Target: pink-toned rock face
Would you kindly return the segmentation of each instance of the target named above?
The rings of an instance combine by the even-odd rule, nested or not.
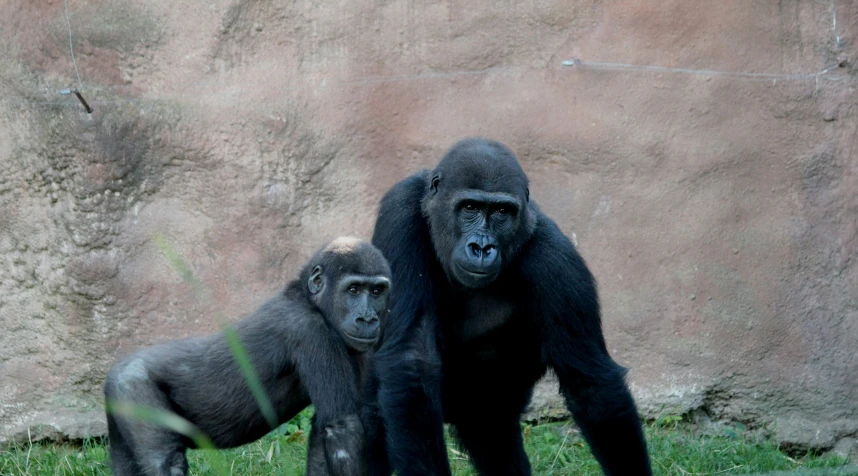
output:
[[[24,437],[79,437],[103,431],[101,381],[116,357],[167,339],[216,331],[220,322],[247,314],[288,281],[317,246],[336,235],[370,236],[378,200],[387,188],[411,172],[434,165],[449,145],[470,134],[500,139],[516,151],[531,179],[531,195],[577,244],[600,282],[607,342],[617,361],[631,368],[629,378],[643,414],[683,413],[766,426],[786,444],[827,448],[858,432],[858,163],[855,52],[858,15],[848,2],[647,1],[511,2],[321,2],[69,0],[69,10],[84,95],[96,111],[89,117],[73,96],[60,96],[58,90],[77,87],[62,2],[4,1],[0,24],[0,326],[0,442]],[[183,255],[202,288],[189,285],[162,254],[163,248]],[[537,413],[563,408],[552,387],[536,395]],[[579,57],[576,67],[560,64]]]

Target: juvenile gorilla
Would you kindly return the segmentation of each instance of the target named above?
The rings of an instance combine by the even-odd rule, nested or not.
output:
[[[275,410],[278,423],[286,422],[312,402],[315,407],[308,454],[307,475],[361,475],[366,471],[359,399],[369,352],[380,337],[380,324],[387,316],[391,271],[382,254],[369,243],[352,238],[339,238],[320,250],[301,271],[300,277],[251,315],[233,326]],[[142,350],[111,368],[104,386],[106,400],[173,412],[197,426],[219,448],[233,447],[257,440],[271,430],[251,392],[223,334],[184,339]],[[187,475],[186,448],[195,447],[191,440],[162,426],[107,411],[112,469],[116,475]]]
[[[390,262],[394,283],[391,317],[384,325],[383,339],[373,361],[373,372],[366,386],[369,404],[363,406],[371,474],[388,475],[394,469],[399,476],[450,474],[442,423],[449,422],[481,475],[527,475],[532,471],[523,447],[519,419],[531,397],[534,384],[550,367],[556,374],[568,407],[604,471],[611,475],[647,475],[651,473],[646,446],[634,402],[624,380],[626,370],[611,359],[604,342],[595,280],[571,242],[529,197],[528,180],[513,153],[499,142],[471,138],[454,145],[433,171],[424,170],[398,183],[383,197],[372,241]]]

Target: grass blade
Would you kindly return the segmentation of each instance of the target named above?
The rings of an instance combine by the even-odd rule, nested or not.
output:
[[[244,378],[263,416],[272,430],[279,426],[275,410],[262,385],[257,372],[253,366],[248,353],[234,329],[221,315],[217,314],[216,318],[220,324],[225,338]],[[194,274],[187,262],[174,246],[160,235],[154,235],[153,240],[157,248],[179,274],[184,282],[191,287],[199,300],[204,301],[209,301],[209,294],[206,287]]]

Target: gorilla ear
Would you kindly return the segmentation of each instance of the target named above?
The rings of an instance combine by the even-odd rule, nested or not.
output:
[[[321,266],[317,264],[313,269],[308,280],[308,287],[311,294],[315,295],[322,291],[324,287],[324,281],[323,270]]]
[[[430,189],[433,193],[433,194],[437,193],[439,184],[440,184],[440,174],[436,174],[432,179],[430,185]]]

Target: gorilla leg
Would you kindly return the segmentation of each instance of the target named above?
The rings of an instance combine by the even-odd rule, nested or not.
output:
[[[121,417],[111,416],[109,420],[110,450],[111,467],[115,476],[138,475],[142,474],[153,476],[185,476],[188,471],[188,462],[185,454],[186,446],[183,437],[162,427]]]
[[[526,352],[519,356],[518,368],[508,361],[494,362],[490,365],[464,365],[455,371],[451,371],[451,381],[445,385],[445,416],[455,429],[455,435],[467,452],[473,464],[481,475],[531,475],[531,467],[524,449],[519,418],[531,398],[533,382],[542,372],[539,365],[527,365]],[[504,375],[510,368],[518,371]]]
[[[352,414],[329,424],[322,429],[318,424],[314,415],[310,437],[306,476],[361,476],[366,474],[366,470],[364,450],[364,432],[360,419],[356,414]]]
[[[613,363],[612,369],[598,378],[570,378],[569,374],[558,374],[561,390],[564,395],[572,414],[591,450],[607,475],[652,474],[649,469],[647,449],[634,400],[624,380],[625,369]]]
[[[467,386],[455,395],[458,401],[449,402],[448,419],[454,428],[456,437],[468,453],[471,461],[481,475],[531,475],[531,466],[524,450],[519,419],[522,410],[529,398],[529,390],[513,388],[501,389],[486,383],[482,390]]]
[[[370,476],[390,476],[393,471],[388,459],[385,434],[382,415],[376,403],[377,399],[375,392],[378,390],[373,390],[369,394],[372,398],[367,398],[362,409],[362,419],[364,430],[366,449],[366,455]],[[370,381],[366,383],[370,386]]]
[[[481,475],[531,475],[531,467],[523,447],[520,425],[517,418],[512,420],[498,417],[478,418],[466,418],[454,425],[456,436],[468,453],[473,464]]]
[[[140,474],[142,471],[137,465],[131,448],[129,443],[119,431],[119,424],[116,417],[108,413],[107,420],[108,431],[110,435],[109,447],[110,461],[110,466],[113,474],[117,476],[133,475]]]
[[[328,425],[324,430],[325,455],[330,473],[335,476],[357,476],[365,474],[364,433],[360,418],[356,415],[348,415],[341,420]]]
[[[386,463],[400,476],[423,475],[445,476],[451,474],[444,436],[444,422],[441,396],[442,376],[440,361],[434,340],[435,333],[427,330],[428,319],[424,319],[421,330],[416,333],[410,345],[404,345],[405,351],[386,352],[380,351],[374,355],[376,369],[386,369],[376,375],[380,378],[378,392],[377,403],[384,422],[383,434],[388,457],[386,462],[378,458],[374,460]],[[370,467],[372,475],[384,475],[380,468]]]
[[[107,417],[111,466],[115,475],[159,475],[182,476],[188,473],[188,464],[185,453],[188,443],[183,436],[161,425],[138,418],[129,417],[121,409],[109,410]],[[105,381],[105,398],[109,405],[118,404],[128,404],[144,409],[152,409],[172,412],[168,398],[150,378],[142,360],[132,360],[113,368]]]
[[[314,415],[311,431],[309,437],[309,441],[307,457],[306,476],[324,476],[329,474],[327,468],[327,462],[325,456],[325,452],[324,431],[317,428],[315,415]]]

